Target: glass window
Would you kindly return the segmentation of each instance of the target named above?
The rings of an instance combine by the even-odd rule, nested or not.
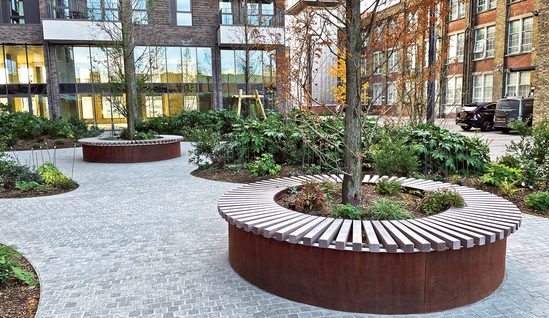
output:
[[[473,102],[492,102],[492,98],[493,74],[486,74],[484,75],[477,75],[473,76]]]
[[[387,89],[387,105],[392,105],[396,103],[398,94],[396,85],[392,83],[389,83]]]
[[[24,45],[4,45],[5,55],[5,62],[7,70],[8,76],[8,84],[29,84],[29,71],[27,61],[27,56],[26,51]]]
[[[104,4],[104,18],[102,19],[109,21],[117,21],[119,20],[118,13],[118,0],[102,0],[104,1],[103,6]]]
[[[225,83],[235,83],[236,70],[235,66],[235,62],[234,55],[235,51],[229,50],[221,50],[221,68],[222,82]]]
[[[166,47],[166,53],[167,57],[166,59],[167,73],[168,83],[182,83],[183,78],[182,67],[183,67],[181,53],[181,47]]]
[[[90,47],[73,47],[74,55],[74,60],[76,79],[76,83],[91,83],[91,66]]]
[[[461,103],[462,91],[462,77],[449,77],[448,79],[447,77],[446,96],[446,104],[459,104]]]
[[[512,72],[507,74],[506,85],[506,96],[512,97],[515,96],[521,96],[526,97],[531,94],[531,71],[524,71],[522,72]]]
[[[452,63],[461,62],[463,61],[464,53],[464,33],[459,33],[461,34],[455,34],[451,36],[450,37],[448,51],[448,63]]]
[[[0,84],[7,84],[7,68],[5,60],[4,59],[3,48],[0,44]]]
[[[165,47],[150,47],[150,52],[149,52],[151,60],[151,79],[153,83],[167,83],[166,68],[166,52]]]
[[[221,15],[221,24],[226,25],[232,25],[233,23],[233,17],[231,0],[220,0],[219,4]]]
[[[133,2],[134,6],[132,12],[132,22],[134,23],[143,25],[148,24],[147,0],[136,0]]]
[[[383,52],[376,52],[373,57],[374,61],[374,74],[382,74],[383,55]]]
[[[186,83],[197,83],[197,65],[196,48],[182,48],[182,52],[183,82]]]
[[[46,74],[47,74],[45,65],[44,60],[43,50],[42,46],[28,45],[27,47],[27,51],[29,70],[29,79],[30,83],[46,83]]]
[[[527,19],[523,19],[522,27],[521,52],[525,52],[530,51],[532,50],[532,46],[533,26],[533,18],[525,18]]]
[[[196,95],[183,95],[184,105],[184,109],[185,111],[189,111],[198,110],[198,96]]]
[[[390,50],[388,54],[388,61],[387,63],[388,73],[397,72],[398,70],[398,51],[396,50]]]
[[[466,5],[465,1],[461,0],[450,0],[450,20],[456,20],[465,17],[465,5]]]
[[[56,60],[58,79],[59,83],[76,83],[75,76],[75,64],[72,46],[56,46]]]
[[[530,95],[531,87],[530,81],[531,81],[530,77],[531,73],[528,71],[526,72],[520,72],[519,81],[519,91],[518,95],[521,96],[528,96]]]
[[[263,72],[262,68],[263,64],[262,57],[262,52],[260,51],[250,51],[250,63],[249,61],[250,69],[250,82],[253,83],[263,83],[263,77],[262,79]]]
[[[474,59],[489,58],[494,56],[495,40],[495,26],[488,27],[482,28],[475,30],[475,38],[474,55]]]
[[[146,117],[149,118],[157,117],[163,115],[163,97],[161,96],[146,96]]]
[[[92,79],[94,83],[109,83],[109,67],[108,62],[107,55],[104,48],[95,47],[91,47],[92,73]]]
[[[191,0],[174,0],[175,1],[176,15],[176,25],[183,26],[192,26],[192,7]]]
[[[25,19],[24,4],[22,0],[11,0],[11,7],[9,11],[8,11],[10,15],[10,23],[13,24],[25,24]]]
[[[212,72],[212,56],[210,48],[197,48],[197,64],[198,78],[198,82],[203,83],[213,83]]]
[[[120,119],[125,117],[118,111],[124,107],[124,98],[121,96],[102,96],[102,119]]]
[[[49,118],[49,112],[48,101],[47,96],[43,95],[32,95],[31,97],[32,109],[32,113],[36,116],[44,117],[45,118]]]
[[[209,110],[213,110],[213,101],[212,94],[206,93],[202,93],[204,94],[199,94],[199,101],[200,105],[199,106],[199,110],[202,112],[208,112]]]
[[[487,10],[494,9],[496,6],[497,0],[478,0],[477,3],[477,12],[482,12]]]
[[[511,54],[523,52],[528,52],[532,50],[533,23],[533,19],[532,17],[526,18],[509,22],[508,27],[508,46],[507,53]]]

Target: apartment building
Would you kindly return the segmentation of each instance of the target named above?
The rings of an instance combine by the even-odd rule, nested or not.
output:
[[[183,110],[207,110],[229,107],[230,96],[240,89],[246,90],[245,78],[248,78],[248,88],[257,89],[268,98],[276,88],[276,55],[282,52],[284,29],[284,11],[275,0],[132,0],[132,17],[137,31],[134,40],[137,46],[135,50],[136,59],[145,56],[143,65],[136,65],[136,73],[148,73],[147,83],[141,83],[149,92],[143,95],[141,109],[144,117],[175,114]],[[113,40],[108,31],[110,25],[116,27],[119,20],[118,0],[0,0],[0,102],[13,104],[16,111],[27,111],[45,117],[56,115],[66,118],[75,115],[101,125],[122,124],[126,121],[110,104],[105,84],[112,75],[112,65],[116,63],[108,53]],[[261,39],[245,36],[250,27]],[[253,66],[245,69],[244,64]]]
[[[436,22],[437,52],[433,65],[436,69],[436,116],[454,116],[456,107],[467,103],[496,101],[506,96],[536,96],[534,121],[538,121],[549,113],[547,71],[549,64],[547,43],[549,30],[547,23],[547,6],[542,6],[542,0],[471,0],[467,1],[449,0],[447,10],[438,9],[445,14]],[[365,45],[365,79],[370,83],[369,102],[372,109],[384,111],[390,109],[390,113],[398,114],[403,109],[402,104],[409,103],[410,91],[419,92],[426,101],[426,81],[432,79],[426,74],[429,64],[427,57],[428,41],[428,25],[421,21],[421,16],[427,16],[428,12],[419,10],[412,13],[405,11],[406,1],[401,2],[376,14],[378,22],[375,33],[390,29],[399,31],[399,24],[408,23],[404,28],[417,28],[417,37],[403,45],[403,41],[383,41],[378,35],[377,40],[367,39]],[[410,69],[420,75],[410,83]]]

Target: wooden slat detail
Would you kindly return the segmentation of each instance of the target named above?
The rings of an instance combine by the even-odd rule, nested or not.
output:
[[[293,213],[295,214],[284,215],[286,216],[281,216],[278,218],[267,221],[265,221],[261,223],[256,223],[251,228],[253,233],[257,235],[262,235],[264,229],[271,226],[278,224],[290,219],[295,219],[299,217],[300,217],[299,213]],[[248,228],[250,228],[250,225],[248,225]]]
[[[414,251],[414,245],[412,241],[410,240],[401,232],[389,221],[388,220],[384,220],[379,222],[385,227],[387,231],[393,238],[397,243],[400,248],[401,249],[406,253],[413,253]]]
[[[492,226],[497,227],[495,228],[509,229],[510,233],[506,234],[514,233],[518,228],[518,224],[509,222],[505,222],[497,218],[489,217],[482,215],[468,214],[462,213],[458,213],[451,211],[444,214],[458,219],[469,220],[473,221],[486,222]]]
[[[295,211],[294,213],[290,212],[282,212],[284,213],[279,213],[266,215],[260,218],[254,218],[250,220],[238,219],[235,220],[235,224],[238,228],[242,228],[246,231],[248,232],[253,231],[253,227],[258,224],[262,224],[266,222],[269,222],[274,220],[278,220],[282,217],[291,216],[295,214]]]
[[[365,175],[362,182],[364,183],[368,183],[371,177],[370,175]]]
[[[387,251],[388,252],[392,253],[396,253],[397,251],[398,246],[391,236],[381,224],[379,221],[371,221],[372,224],[380,242],[384,245],[383,246]]]
[[[485,243],[491,243],[495,242],[500,233],[503,238],[504,232],[498,230],[492,231],[469,225],[463,223],[458,220],[449,220],[445,218],[433,217],[429,220],[440,222],[445,224],[449,226],[455,227],[457,229],[461,229],[461,231],[471,231],[472,233],[476,233],[484,236],[485,240]]]
[[[284,222],[280,223],[264,228],[263,231],[262,235],[267,238],[269,238],[274,237],[277,230],[281,229],[285,227],[294,225],[298,223],[304,219],[306,219],[310,216],[304,214],[302,215],[291,219]]]
[[[431,250],[431,243],[417,233],[412,230],[401,223],[397,221],[390,221],[392,225],[399,229],[408,239],[414,243],[415,248],[422,252],[430,252]]]
[[[473,238],[474,244],[479,245],[484,245],[486,241],[485,236],[481,234],[475,233],[455,227],[456,226],[447,225],[438,221],[433,220],[429,218],[425,218],[418,220],[430,225],[444,232],[446,232],[459,238],[459,234],[468,238]]]
[[[362,223],[364,227],[365,233],[366,238],[369,250],[371,252],[377,253],[380,252],[380,243],[378,239],[372,224],[370,221],[363,221]]]
[[[408,220],[408,222],[442,239],[446,242],[448,249],[455,250],[459,249],[462,244],[467,248],[473,247],[474,242],[473,238],[467,237],[458,233],[455,234],[459,235],[455,237],[445,231],[441,231],[437,228],[435,228],[430,225],[421,222],[416,219]]]
[[[315,227],[327,218],[321,217],[317,217],[311,216],[310,218],[304,221],[300,222],[301,224],[290,232],[288,233],[285,228],[280,230],[276,233],[275,237],[277,240],[282,241],[288,239],[289,242],[295,244],[301,241],[305,235]]]
[[[336,249],[343,250],[344,250],[348,241],[351,230],[352,220],[344,220],[344,221],[335,240],[335,245]]]
[[[234,225],[238,228],[243,228],[247,224],[262,219],[271,219],[290,214],[293,212],[289,211],[267,211],[269,212],[262,213],[260,212],[247,215],[231,217],[229,223]]]
[[[506,230],[510,232],[510,228],[504,229],[497,228],[489,225],[485,222],[473,221],[469,220],[465,220],[457,218],[448,217],[444,215],[441,215],[437,217],[440,219],[448,220],[446,221],[462,224],[465,226],[469,226],[476,229],[480,229],[489,233],[493,233],[494,237],[494,241],[504,239]]]
[[[362,222],[359,220],[353,220],[352,229],[353,227],[352,242],[352,247],[353,251],[362,251],[362,243],[363,245],[362,236]]]
[[[320,237],[331,225],[334,221],[336,219],[328,218],[327,218],[304,236],[303,239],[303,244],[309,246],[317,242]]]
[[[319,240],[319,247],[324,248],[328,248],[331,244],[335,237],[338,233],[339,229],[343,223],[343,219],[335,219],[333,223],[330,226],[322,235]]]
[[[437,251],[442,251],[446,250],[447,246],[447,242],[439,237],[426,231],[415,225],[411,223],[406,220],[401,220],[397,222],[402,224],[414,231],[413,233],[420,235],[427,240],[431,244],[431,248]],[[456,238],[456,249],[459,249],[460,243]],[[454,244],[451,241],[450,244]]]

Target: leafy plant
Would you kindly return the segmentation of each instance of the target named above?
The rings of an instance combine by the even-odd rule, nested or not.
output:
[[[515,187],[515,185],[518,181],[513,182],[509,182],[505,180],[500,183],[500,184],[499,188],[501,196],[509,200],[512,200],[514,196],[514,193],[520,190]]]
[[[525,198],[525,202],[532,208],[536,210],[548,210],[549,208],[549,193],[547,192],[532,192]]]
[[[403,219],[412,218],[411,214],[405,211],[403,202],[385,199],[381,199],[377,201],[368,209],[367,213],[372,219],[377,220],[398,220]]]
[[[40,190],[44,188],[44,186],[36,182],[18,181],[15,182],[15,187],[16,189],[20,189],[23,192],[38,190]]]
[[[253,176],[257,177],[259,176],[263,176],[268,174],[273,176],[282,170],[281,166],[276,163],[273,158],[271,154],[266,153],[261,155],[261,157],[257,157],[255,161],[249,165],[249,170]]]
[[[63,174],[56,166],[49,162],[47,162],[43,165],[38,167],[38,173],[41,179],[46,185],[55,187],[59,187],[65,189],[69,189],[75,187],[76,183],[72,180]]]
[[[25,283],[32,286],[38,284],[38,280],[35,279],[35,275],[32,273],[24,271],[20,268],[21,264],[17,259],[19,257],[23,255],[15,250],[17,250],[16,247],[0,245],[0,284],[5,283],[9,278],[12,273],[19,279]]]
[[[465,202],[461,196],[455,190],[447,188],[446,188],[436,190],[432,191],[427,191],[424,193],[422,202],[420,203],[420,207],[423,212],[430,215],[439,213],[444,211],[451,207],[461,207],[465,206]]]
[[[510,155],[503,155],[502,157],[498,158],[497,163],[500,164],[504,165],[511,168],[520,168],[520,160],[514,156]]]
[[[64,145],[65,141],[61,139],[57,140],[55,140],[55,144],[58,145]]]
[[[520,169],[511,168],[504,165],[491,162],[487,167],[487,171],[481,178],[482,181],[486,183],[496,185],[494,186],[501,187],[501,182],[505,181],[513,183],[521,179],[522,175]]]
[[[383,194],[387,194],[392,195],[399,194],[403,188],[402,184],[401,183],[398,179],[393,179],[389,180],[389,178],[383,178],[376,183],[375,191],[378,193]]]
[[[39,149],[40,148],[40,144],[38,143],[34,143],[32,147],[32,148],[37,149]]]
[[[381,174],[386,175],[391,175],[395,174],[399,175],[408,176],[416,172],[419,166],[418,159],[415,155],[415,148],[406,146],[404,140],[394,141],[387,137],[382,139],[380,144],[375,147],[373,151],[374,153],[372,167]]]
[[[320,184],[313,181],[305,181],[302,187],[302,191],[297,193],[297,199],[295,202],[296,206],[296,210],[301,211],[308,211],[321,210],[324,208],[326,201],[325,197],[324,192]]]
[[[319,174],[321,170],[321,166],[315,164],[311,164],[309,168],[309,174],[316,175],[314,174]]]
[[[359,207],[355,207],[349,204],[345,204],[345,205],[338,207],[333,207],[332,209],[332,213],[333,217],[337,218],[352,219],[361,219],[363,215],[363,210]]]

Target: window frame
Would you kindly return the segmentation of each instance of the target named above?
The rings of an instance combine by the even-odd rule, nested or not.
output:
[[[529,97],[531,93],[531,81],[532,77],[531,72],[533,71],[520,71],[516,72],[511,72],[507,73],[505,81],[505,96],[508,97],[521,97],[519,96]],[[529,85],[528,90],[528,94],[526,95],[522,95],[520,94],[521,90],[521,86],[527,86],[525,85]],[[512,85],[510,85],[509,80],[510,82],[511,75],[515,75],[516,73],[516,83]],[[521,83],[527,72],[529,80],[528,84]],[[514,89],[513,95],[509,95],[510,90],[509,89],[512,86]]]
[[[496,8],[497,4],[497,0],[481,0],[477,0],[476,11],[478,13],[479,13],[491,10]],[[480,5],[481,1],[485,2],[484,3],[482,6]]]
[[[193,0],[182,0],[184,1],[188,1],[189,3],[189,11],[179,11],[177,5],[178,0],[171,0],[170,3],[171,6],[170,11],[172,16],[171,23],[172,26],[183,27],[190,27],[194,25],[193,4]],[[179,13],[184,14],[190,14],[190,24],[178,24],[178,15]]]
[[[450,76],[452,77],[447,77],[446,82],[445,103],[443,104],[448,105],[456,105],[458,104],[461,105],[461,98],[463,94],[462,87],[463,89],[463,77],[461,76]],[[451,81],[453,86],[452,91],[452,97],[450,102],[449,93],[449,89],[448,91],[450,81]],[[459,81],[459,85],[457,85],[458,83],[458,79]],[[459,94],[456,93],[459,91]]]
[[[474,39],[473,56],[473,60],[478,60],[490,58],[494,58],[495,48],[495,25],[489,25],[474,29]],[[479,40],[477,38],[477,32],[482,30],[483,34],[483,39]],[[477,52],[477,45],[482,42],[482,51]],[[493,37],[489,37],[489,29],[493,29]],[[492,49],[490,50],[487,49],[491,41],[492,43]],[[476,55],[482,52],[482,56],[478,56]],[[491,52],[491,54],[488,53]]]
[[[492,102],[493,96],[493,73],[484,73],[480,74],[473,74],[473,82],[472,89],[473,87],[472,96],[472,102],[480,103],[485,102]],[[492,78],[490,86],[486,86],[487,80],[491,76]],[[480,88],[480,96],[477,96],[475,93],[477,88]],[[487,92],[490,91],[490,97],[491,98],[487,99]],[[479,78],[481,81],[480,85],[475,85],[479,83]]]
[[[527,53],[532,52],[533,36],[533,16],[524,17],[510,21],[508,21],[507,28],[507,43],[506,54],[509,55]],[[530,33],[530,43],[525,45],[529,45],[529,49],[525,50],[524,48],[525,44],[524,43],[525,36],[523,35],[526,33]],[[517,32],[511,33],[511,23],[519,23],[519,28]],[[510,46],[511,40],[511,36],[518,36],[518,42],[515,46]],[[531,24],[532,28],[525,31],[524,26],[526,20],[531,20],[532,22]]]
[[[463,32],[461,33],[456,33],[449,36],[449,41],[447,59],[447,64],[462,63],[464,59],[465,47],[464,49],[465,33]]]
[[[381,75],[383,72],[383,52],[381,51],[377,52],[374,52],[373,54],[374,70],[373,74],[376,75]]]
[[[449,21],[453,21],[461,19],[465,17],[465,1],[461,0],[450,0],[449,3],[450,8],[449,17]],[[456,11],[453,10],[456,9]]]

